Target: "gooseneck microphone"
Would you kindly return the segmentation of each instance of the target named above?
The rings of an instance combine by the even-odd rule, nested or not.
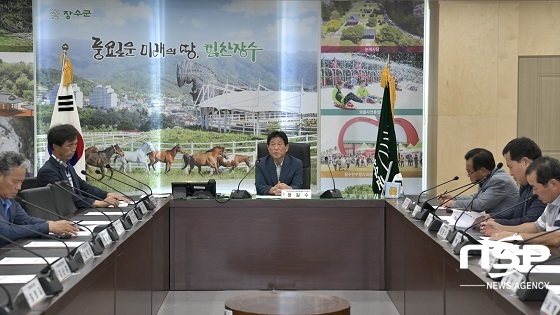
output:
[[[434,189],[450,182],[458,180],[459,178],[460,177],[456,176],[450,180],[447,181],[432,187],[425,190],[420,193],[418,197],[417,204],[419,204],[422,194],[424,194],[426,192]],[[426,201],[426,202],[434,199],[438,197],[437,196],[435,197],[430,199]]]
[[[56,216],[62,220],[65,220],[85,229],[90,233],[91,237],[89,243],[95,255],[99,255],[103,252],[104,248],[100,243],[95,241],[95,235],[92,230],[85,225],[80,224],[73,221],[59,214],[37,205],[26,200],[16,195],[15,200],[19,203],[24,203],[35,208],[50,214]],[[70,252],[73,257],[77,249],[76,247],[74,250],[70,251]]]
[[[67,182],[64,181],[60,182],[55,182],[54,185],[60,188],[67,193],[79,199],[90,206],[91,208],[105,216],[110,223],[105,226],[97,226],[93,229],[94,233],[98,233],[106,229],[110,236],[112,241],[117,241],[119,238],[119,236],[115,229],[113,225],[114,221],[106,214],[102,211],[93,206],[94,205],[88,202],[82,196],[77,194],[70,190],[65,188],[64,185],[68,185],[67,187],[71,187]],[[79,191],[83,193],[85,191],[75,188],[71,188]],[[99,197],[95,197],[99,199]]]
[[[84,170],[80,172],[87,177],[92,179],[104,185],[117,192],[131,200],[133,200],[132,198],[108,184],[107,183],[100,180],[89,174]],[[143,213],[138,210],[138,206],[139,202],[134,202],[134,206],[133,211],[136,216],[138,220],[141,220],[143,216]]]
[[[0,221],[1,222],[9,225],[13,227],[22,229],[40,236],[54,240],[60,242],[65,246],[67,253],[65,259],[71,271],[73,272],[77,271],[79,267],[79,263],[72,258],[71,252],[69,248],[66,243],[62,240],[58,238],[52,236],[48,234],[42,233],[32,229],[25,227],[27,226],[20,225],[7,221]],[[46,274],[49,270],[51,265],[49,263],[46,268],[41,271],[42,274]],[[46,260],[43,256],[42,258]]]
[[[516,241],[518,240],[513,241],[513,243],[521,246],[527,244],[528,242],[540,237],[556,232],[560,231],[560,227],[557,228],[549,231],[547,231],[545,232],[532,237],[521,241]]]
[[[327,199],[339,198],[343,198],[342,194],[341,194],[340,190],[336,189],[334,177],[331,170],[329,161],[327,155],[325,158],[326,163],[328,167],[333,184],[333,189],[327,190],[320,195],[320,198]]]
[[[110,164],[106,164],[106,168],[110,169],[118,173],[143,185],[148,187],[150,191],[150,195],[144,190],[140,188],[115,178],[111,176],[110,179],[111,179],[128,186],[140,191],[142,191],[145,195],[145,197],[141,198],[140,201],[144,202],[145,205],[148,210],[154,210],[156,206],[154,202],[151,197],[153,196],[153,193],[151,187],[146,184],[139,181],[130,176],[125,173],[120,171],[113,168],[112,168]],[[101,173],[97,173],[98,169],[95,173],[99,174]]]
[[[247,199],[252,198],[251,194],[246,190],[240,190],[240,185],[242,182],[247,176],[260,162],[261,161],[257,159],[254,164],[251,168],[243,177],[239,182],[238,185],[237,190],[233,190],[230,194],[230,199]]]
[[[469,234],[467,232],[472,228],[498,215],[506,212],[511,210],[516,207],[527,202],[527,201],[534,200],[538,198],[538,194],[533,194],[532,196],[509,207],[503,210],[496,213],[492,214],[487,218],[477,223],[471,225],[462,231],[458,229],[457,233],[460,233],[468,239],[462,241],[454,247],[454,253],[459,254],[462,247],[469,244],[480,244],[477,240]]]
[[[21,249],[30,253],[33,255],[42,259],[46,262],[47,266],[46,268],[41,271],[42,274],[44,270],[49,273],[46,275],[38,275],[37,278],[46,295],[55,295],[60,292],[61,292],[63,288],[61,282],[60,282],[52,269],[52,264],[47,261],[45,257],[35,252],[0,234],[0,239],[1,239],[16,246]],[[4,220],[0,222],[10,223]]]

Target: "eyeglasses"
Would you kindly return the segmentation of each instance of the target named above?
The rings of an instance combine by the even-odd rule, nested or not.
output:
[[[468,176],[470,177],[470,176],[475,173],[480,169],[475,170],[471,172],[467,169],[466,171]]]

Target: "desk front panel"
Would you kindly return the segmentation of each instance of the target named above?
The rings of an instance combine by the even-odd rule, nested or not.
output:
[[[261,199],[257,200],[233,200],[223,204],[207,200],[171,200],[171,290],[253,290],[272,289],[325,290],[380,290],[384,288],[384,200],[278,200]]]

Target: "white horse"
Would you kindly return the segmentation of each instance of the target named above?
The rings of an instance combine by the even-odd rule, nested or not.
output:
[[[143,164],[145,169],[147,173],[151,173],[148,167],[147,156],[148,153],[155,151],[153,145],[149,142],[143,142],[141,146],[137,150],[133,152],[129,151],[124,151],[124,156],[115,155],[114,162],[118,159],[121,163],[120,167],[120,171],[125,172],[125,165],[128,165],[128,163],[134,163]]]

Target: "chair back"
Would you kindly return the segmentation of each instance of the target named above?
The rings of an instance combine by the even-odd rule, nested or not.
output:
[[[50,187],[52,192],[52,196],[56,201],[56,205],[57,213],[65,217],[71,214],[74,214],[78,210],[74,202],[73,197],[68,191],[73,191],[68,187],[63,188],[53,184],[50,184],[46,187]]]
[[[21,188],[22,191],[28,189],[33,188],[37,188],[37,178],[35,177],[25,177],[22,183]]]
[[[36,188],[30,188],[23,190],[19,192],[19,196],[25,200],[31,203],[46,209],[55,213],[58,213],[56,208],[55,199],[53,198],[53,194],[50,187],[38,187]],[[60,220],[56,215],[51,214],[29,204],[22,202],[21,205],[26,212],[31,216],[53,221]]]
[[[310,143],[305,143],[289,142],[289,148],[287,153],[297,158],[302,161],[303,165],[303,175],[302,173],[303,180],[302,189],[310,189],[311,175],[311,168]],[[257,159],[268,155],[268,149],[266,143],[257,143]]]

